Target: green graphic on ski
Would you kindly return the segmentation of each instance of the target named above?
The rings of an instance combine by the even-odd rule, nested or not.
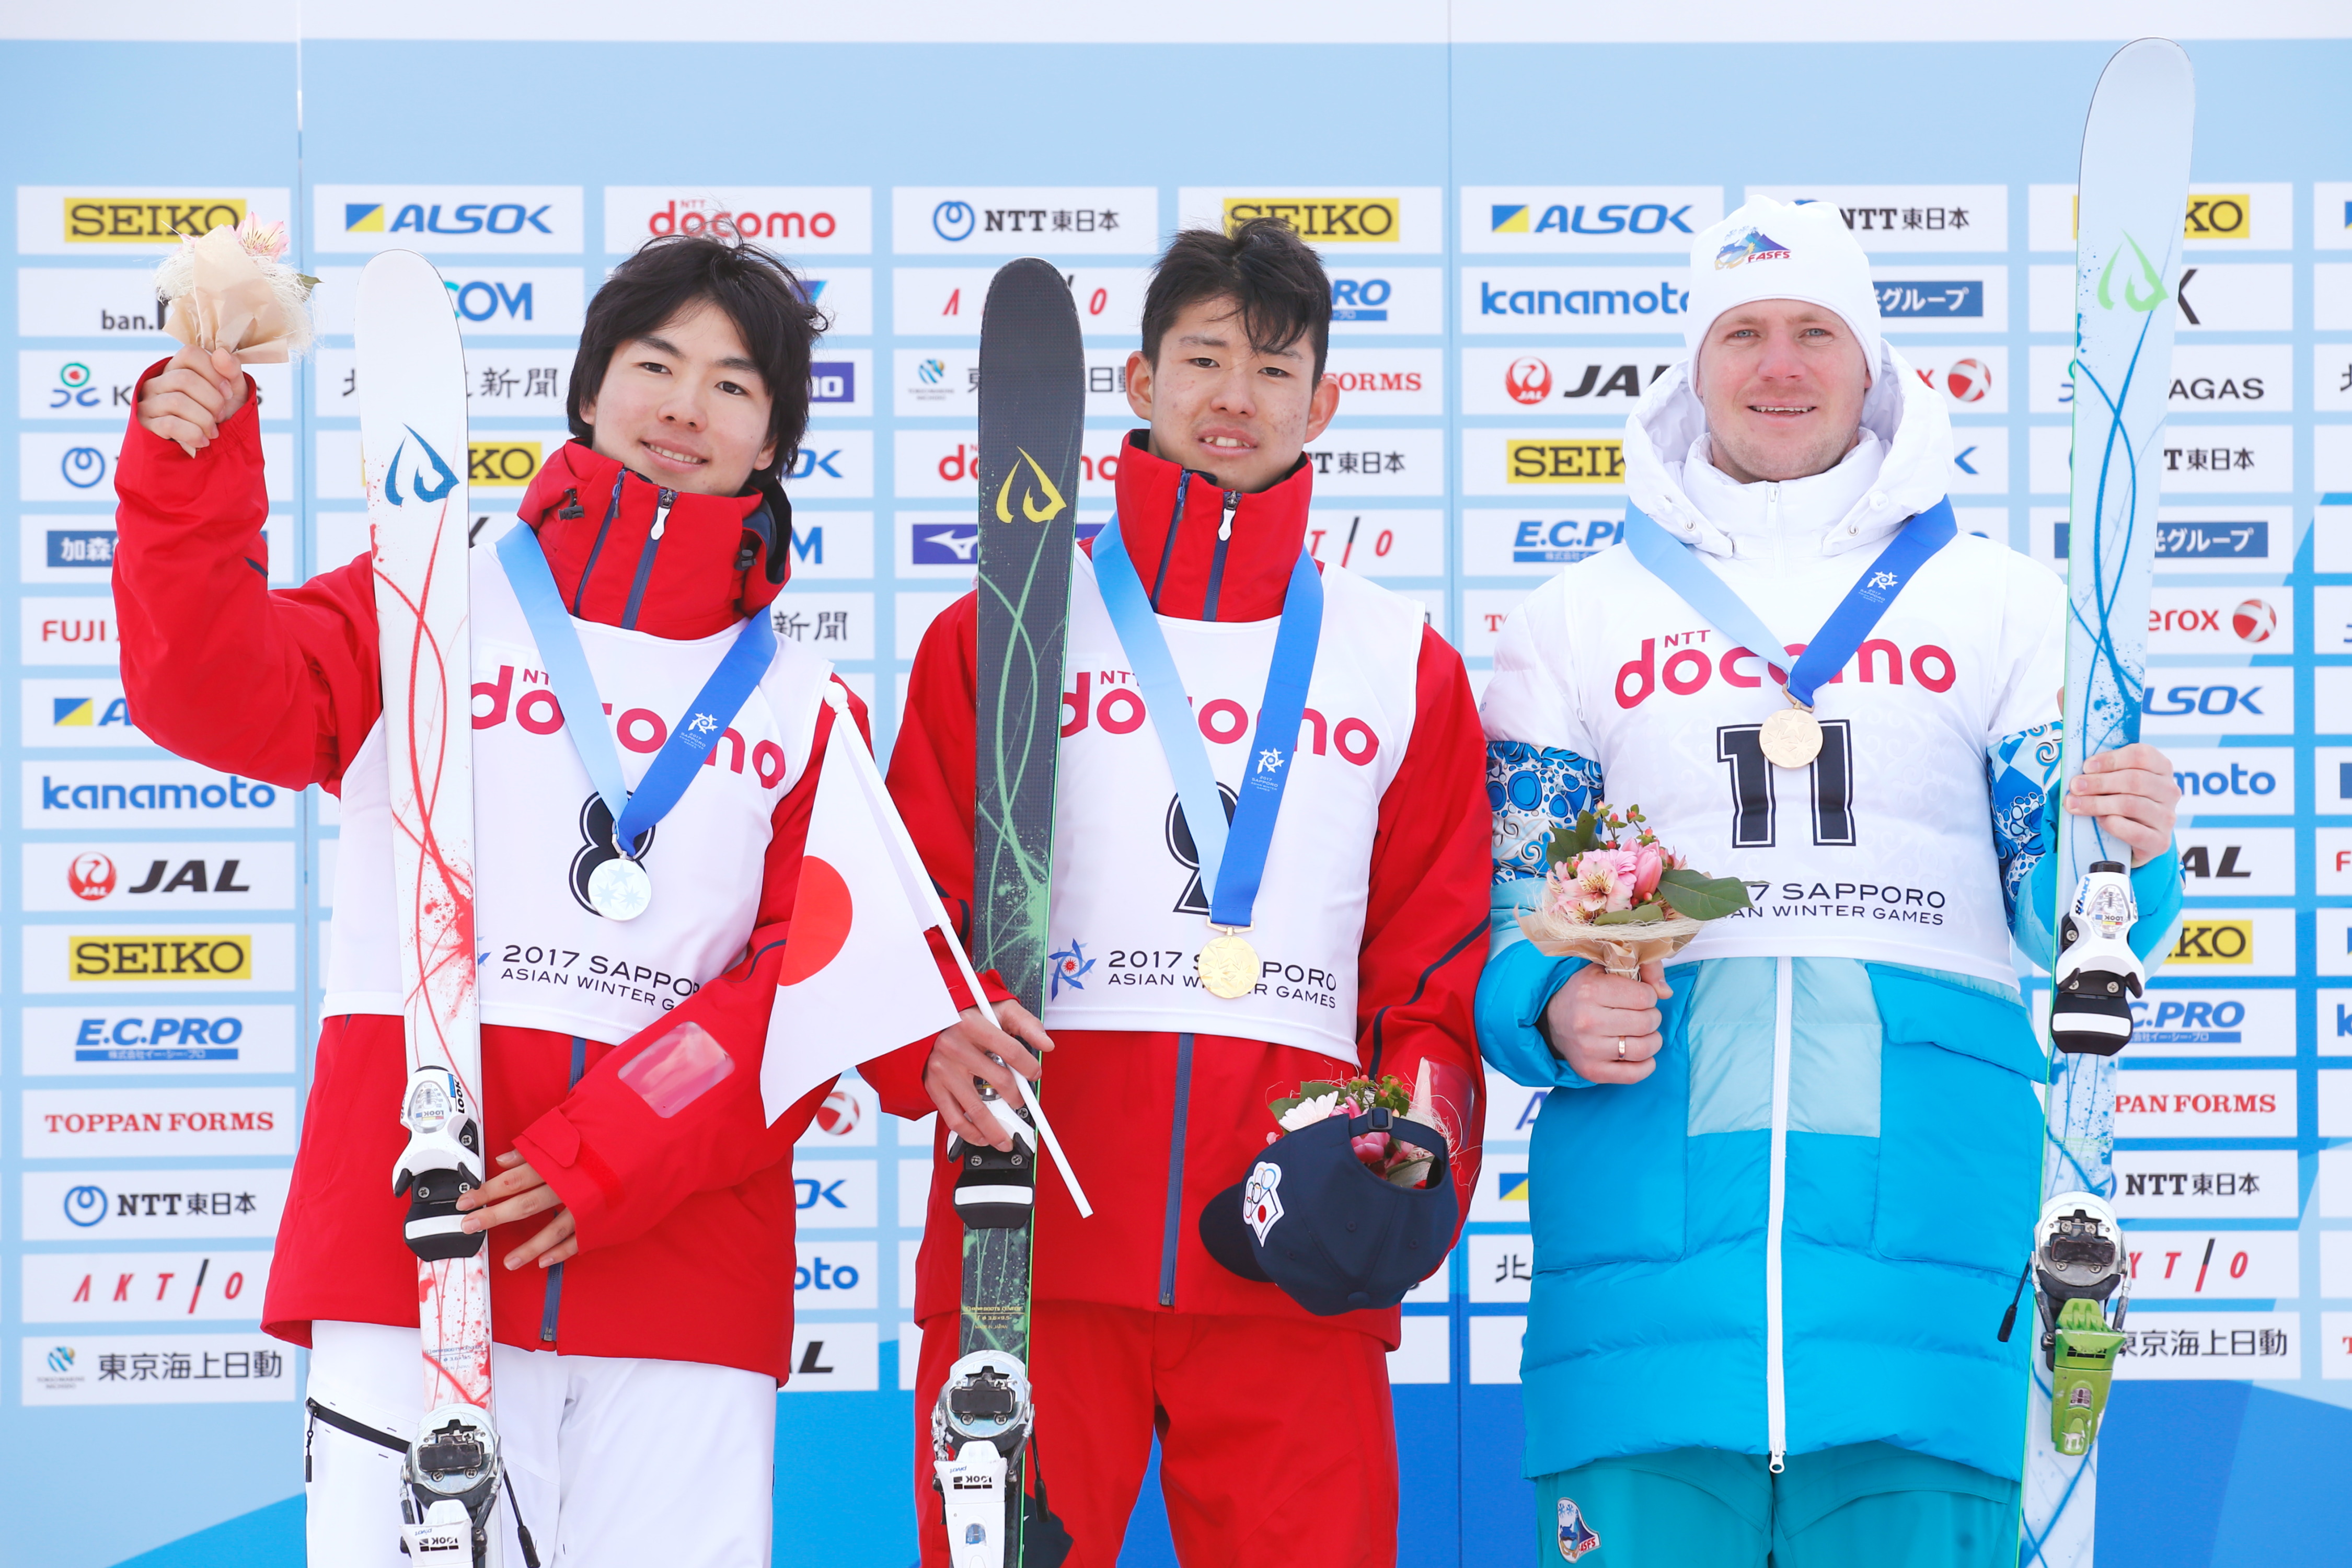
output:
[[[2186,55],[2169,40],[2140,39],[2113,57],[2096,86],[2084,138],[2078,199],[2066,672],[2063,780],[2072,781],[2088,758],[2139,740],[2162,450],[2194,115],[2194,79]],[[2028,1349],[2033,1374],[2023,1479],[2021,1568],[2090,1568],[2095,1521],[2097,1434],[2129,1294],[2127,1257],[2112,1207],[2116,1053],[2129,1038],[2132,1002],[2145,980],[2126,940],[2133,919],[2129,847],[2100,831],[2096,818],[2062,815],[2058,826],[2053,1028],[2056,1068],[2048,1096],[2042,1213],[2032,1264],[2036,1300]]]
[[[1002,268],[990,287],[982,330],[979,437],[978,705],[972,958],[979,969],[995,968],[1034,1015],[1044,1011],[1055,772],[1084,405],[1084,364],[1077,315],[1064,277],[1046,261],[1026,258]],[[1028,1371],[1033,1205],[1039,1159],[1026,1112],[1004,1109],[1020,1131],[1009,1152],[950,1141],[950,1154],[961,1162],[955,1197],[964,1228],[959,1354],[931,1417],[936,1467],[955,1568],[1016,1568],[1024,1562],[1024,1474],[1031,1415]],[[1060,1561],[1059,1527],[1046,1524],[1028,1547],[1029,1568]]]

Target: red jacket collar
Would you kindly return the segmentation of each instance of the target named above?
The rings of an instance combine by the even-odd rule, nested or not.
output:
[[[1289,476],[1260,493],[1227,492],[1198,471],[1187,471],[1150,452],[1147,430],[1131,431],[1122,449],[1115,486],[1121,540],[1159,614],[1195,619],[1231,622],[1269,619],[1280,614],[1288,581],[1306,538],[1313,467],[1303,458]],[[1234,504],[1233,533],[1220,550],[1219,533],[1228,502]]]
[[[544,463],[528,489],[519,515],[536,531],[568,608],[581,618],[682,640],[716,635],[772,601],[790,574],[790,507],[780,489],[761,480],[746,495],[721,497],[668,491],[575,440],[566,444]],[[665,493],[671,497],[661,538],[650,533]]]

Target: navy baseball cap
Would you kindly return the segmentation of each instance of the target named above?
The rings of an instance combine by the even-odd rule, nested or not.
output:
[[[1459,1213],[1444,1138],[1432,1128],[1377,1108],[1362,1117],[1333,1117],[1286,1134],[1266,1148],[1247,1178],[1212,1198],[1198,1216],[1198,1231],[1210,1255],[1237,1276],[1276,1284],[1310,1312],[1324,1316],[1392,1306],[1443,1263],[1453,1239]],[[1375,1130],[1430,1152],[1435,1157],[1430,1179],[1419,1189],[1396,1186],[1368,1168],[1352,1153],[1351,1139]]]

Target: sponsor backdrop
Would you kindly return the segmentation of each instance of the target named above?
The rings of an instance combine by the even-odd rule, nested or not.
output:
[[[1964,524],[2048,562],[2064,556],[2072,181],[2084,105],[2114,40],[1883,42],[1592,44],[1557,16],[1501,5],[1448,44],[1443,9],[1266,7],[1280,43],[1182,47],[1100,23],[1088,45],[983,46],[914,20],[888,44],[792,42],[752,12],[719,8],[759,41],[647,42],[616,6],[549,10],[540,41],[383,41],[331,5],[343,36],[224,43],[16,41],[0,56],[16,403],[0,468],[16,535],[15,637],[1,692],[1,1078],[0,1468],[12,1478],[11,1560],[68,1567],[299,1559],[302,1354],[257,1331],[313,1038],[338,826],[333,800],[179,762],[145,741],[124,706],[110,588],[112,472],[136,375],[166,351],[148,273],[179,231],[248,216],[286,223],[317,290],[322,347],[309,363],[261,370],[272,581],[291,585],[364,549],[351,301],[369,255],[413,247],[442,268],[467,347],[476,510],[496,518],[563,435],[562,398],[584,304],[606,270],[649,237],[728,226],[792,258],[834,323],[814,365],[815,421],[788,479],[799,521],[780,629],[834,658],[869,700],[887,743],[923,627],[971,582],[977,329],[991,269],[1032,251],[1065,268],[1085,326],[1089,394],[1081,517],[1107,517],[1127,414],[1120,392],[1152,253],[1174,226],[1276,213],[1318,245],[1332,274],[1340,416],[1316,446],[1315,550],[1417,599],[1484,678],[1500,626],[1531,586],[1617,538],[1624,411],[1681,349],[1687,237],[1754,191],[1832,204],[1872,253],[1889,336],[1948,400],[1958,438],[1949,487]],[[2352,1520],[2340,1469],[2352,1433],[2352,155],[2339,119],[2347,43],[2191,41],[2201,100],[2155,599],[2148,726],[2178,759],[2191,909],[2121,1074],[2117,1196],[2137,1262],[2131,1342],[2107,1431],[2100,1552],[2113,1563],[2321,1562]],[[894,1566],[912,1560],[908,1311],[930,1129],[894,1123],[846,1079],[801,1148],[797,1373],[779,1400],[778,1538],[800,1560]],[[1526,1561],[1532,1492],[1519,1478],[1517,1360],[1530,1275],[1525,1141],[1538,1096],[1493,1079],[1485,1180],[1456,1256],[1412,1301],[1394,1357],[1409,1555],[1419,1563]],[[1167,1563],[1165,1522],[1148,1491],[1129,1557]],[[554,42],[585,18],[606,41]]]

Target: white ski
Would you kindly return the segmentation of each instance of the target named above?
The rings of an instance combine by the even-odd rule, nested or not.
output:
[[[391,250],[371,261],[359,282],[356,324],[363,458],[373,548],[399,930],[409,1077],[399,1113],[411,1136],[391,1180],[411,1198],[404,1236],[417,1257],[425,1416],[412,1442],[404,1474],[404,1544],[413,1568],[499,1568],[500,1457],[492,1418],[490,1305],[486,1237],[462,1234],[454,1203],[484,1179],[476,969],[467,547],[467,434],[464,354],[446,288],[435,268],[415,253]]]
[[[2160,436],[2168,395],[2194,112],[2194,79],[2186,54],[2168,39],[2138,39],[2113,56],[2095,89],[2081,153],[2068,585],[2069,606],[2063,779],[2072,781],[2088,757],[2137,742],[2145,689],[2146,639],[2161,468]],[[2094,1440],[2127,1294],[2120,1231],[2103,1200],[2111,1196],[2116,1051],[2128,1036],[2128,995],[2140,978],[2127,948],[2116,961],[2115,932],[2130,925],[2128,879],[2098,863],[2128,868],[2129,847],[2101,834],[2094,818],[2063,816],[2059,826],[2055,931],[2060,931],[2060,1042],[2047,1107],[2042,1215],[2034,1265],[2037,1300],[2027,1346],[2033,1374],[2023,1481],[2021,1568],[2089,1568],[2095,1538],[2097,1450]],[[2053,1425],[2053,1382],[2066,1392]],[[2058,1321],[2069,1303],[2078,1336]]]

